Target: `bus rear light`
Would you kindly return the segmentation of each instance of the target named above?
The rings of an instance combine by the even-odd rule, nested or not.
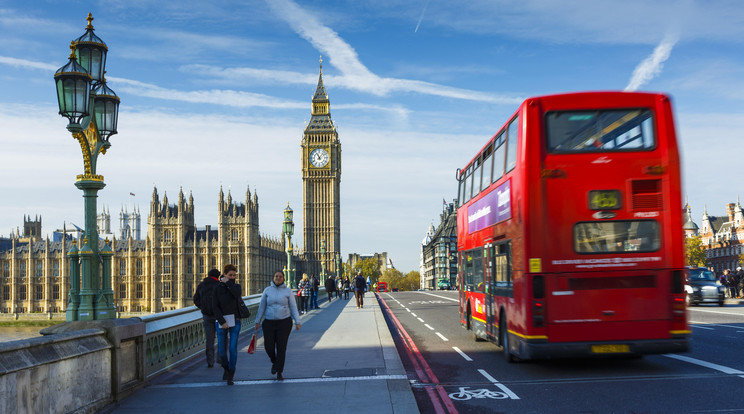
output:
[[[538,327],[543,327],[544,325],[545,310],[543,301],[533,301],[532,317],[533,321],[533,326]]]

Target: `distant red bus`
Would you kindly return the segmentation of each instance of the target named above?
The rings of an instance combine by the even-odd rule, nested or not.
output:
[[[378,282],[377,285],[377,292],[387,292],[387,283],[385,282]]]
[[[460,322],[478,338],[502,344],[506,360],[621,354],[630,355],[687,351],[690,333],[685,308],[681,181],[680,164],[670,99],[663,94],[611,92],[588,92],[530,98],[523,102],[510,119],[457,174],[459,183],[458,236],[460,307]]]

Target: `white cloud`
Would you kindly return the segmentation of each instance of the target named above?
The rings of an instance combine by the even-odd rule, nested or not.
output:
[[[485,102],[497,104],[519,104],[524,98],[486,93],[450,87],[422,81],[405,79],[383,78],[373,73],[363,64],[354,48],[343,40],[336,32],[322,24],[315,15],[306,11],[290,0],[268,0],[267,4],[274,10],[277,16],[287,21],[294,30],[328,58],[331,64],[341,72],[341,76],[333,78],[334,86],[361,91],[379,96],[386,96],[393,92],[411,92],[444,97]]]
[[[678,40],[678,35],[671,34],[666,36],[658,46],[654,50],[652,54],[645,59],[636,67],[628,84],[624,91],[635,91],[655,77],[660,74],[664,63],[670,56],[672,50]]]

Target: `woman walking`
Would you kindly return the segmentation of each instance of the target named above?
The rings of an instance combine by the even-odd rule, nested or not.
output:
[[[224,267],[223,275],[219,283],[215,288],[213,295],[213,311],[220,329],[218,329],[218,350],[221,364],[224,370],[223,380],[227,380],[227,385],[234,385],[233,381],[236,368],[238,338],[241,327],[241,323],[239,315],[238,303],[242,296],[240,285],[235,282],[237,268],[233,265],[229,264]],[[229,355],[228,352],[228,339],[229,341]]]
[[[343,281],[343,287],[344,295],[344,299],[347,300],[349,299],[350,286],[350,282],[347,276],[344,276]]]
[[[298,288],[300,292],[300,314],[306,313],[308,312],[308,308],[311,291],[312,286],[307,274],[303,274],[303,276]]]
[[[261,321],[265,317],[262,326],[264,334],[264,348],[272,363],[271,374],[277,374],[277,380],[283,380],[283,372],[287,345],[292,326],[292,318],[298,331],[301,327],[296,302],[292,290],[284,284],[284,274],[278,270],[274,275],[272,283],[263,292],[255,324],[255,330],[258,331]]]

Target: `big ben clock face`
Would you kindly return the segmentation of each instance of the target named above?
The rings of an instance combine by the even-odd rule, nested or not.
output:
[[[310,161],[313,166],[318,168],[323,167],[327,164],[329,160],[329,155],[323,148],[319,148],[314,150],[310,154]]]

